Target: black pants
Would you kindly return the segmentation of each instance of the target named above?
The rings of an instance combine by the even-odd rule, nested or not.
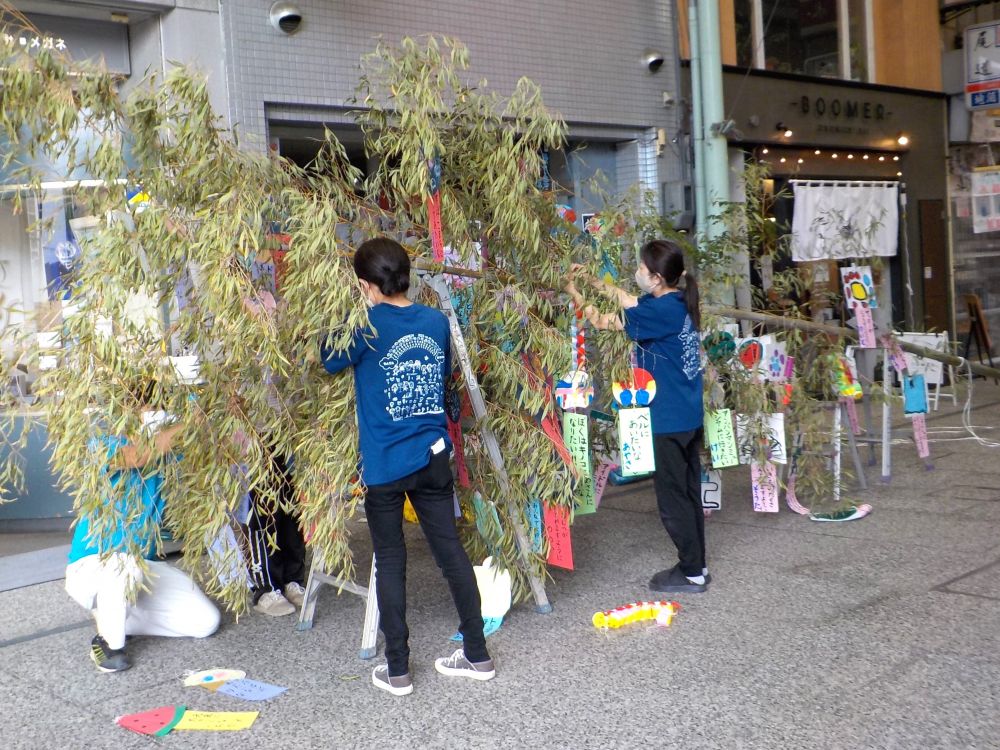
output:
[[[704,515],[701,502],[700,449],[702,441],[702,429],[678,433],[658,434],[654,436],[655,464],[654,485],[660,517],[667,532],[677,548],[680,568],[686,576],[698,576],[706,566],[705,547]]]
[[[403,532],[404,493],[408,494],[434,558],[447,581],[460,619],[459,631],[463,634],[465,655],[470,661],[477,662],[489,659],[484,637],[480,595],[470,561],[458,537],[454,514],[454,483],[447,450],[431,456],[429,464],[423,469],[394,482],[367,487],[365,508],[375,556],[377,601],[380,609],[381,629],[385,637],[389,675],[397,677],[409,672],[409,633],[406,621],[406,550]]]
[[[255,492],[251,491],[250,511],[247,522],[250,552],[250,571],[254,604],[268,591],[281,591],[290,583],[304,584],[305,574],[305,543],[297,521],[285,508],[294,502],[294,491],[286,461],[283,457],[274,456],[272,467],[279,482],[278,503],[269,504]],[[271,546],[272,539],[276,547]]]

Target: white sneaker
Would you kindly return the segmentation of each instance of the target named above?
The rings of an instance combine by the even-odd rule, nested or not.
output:
[[[295,613],[296,609],[294,605],[285,598],[280,592],[274,591],[269,591],[261,596],[257,603],[253,605],[253,609],[259,613],[271,616],[283,616]]]
[[[472,663],[464,656],[464,650],[459,648],[449,657],[443,657],[435,660],[435,667],[438,672],[444,675],[456,677],[465,677],[480,681],[491,680],[495,675],[495,669],[493,660],[489,659],[483,662]]]
[[[305,588],[297,583],[293,582],[286,585],[284,589],[284,595],[287,600],[295,606],[301,608],[303,604],[305,595]]]

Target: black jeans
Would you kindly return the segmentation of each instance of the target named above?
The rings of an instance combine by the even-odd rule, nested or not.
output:
[[[272,459],[272,467],[280,482],[278,502],[272,507],[264,507],[264,500],[256,492],[251,491],[250,512],[247,521],[247,529],[250,552],[250,571],[254,604],[268,591],[281,591],[289,582],[303,585],[305,577],[305,545],[302,533],[295,518],[287,512],[283,506],[292,504],[294,490],[287,462],[283,457],[276,455]],[[272,538],[276,546],[270,547]]]
[[[480,596],[471,563],[458,537],[454,514],[454,483],[447,450],[433,455],[425,468],[394,482],[368,487],[365,502],[366,515],[374,549],[376,572],[376,590],[390,676],[399,676],[409,672],[409,633],[406,621],[406,550],[403,532],[403,515],[404,493],[408,494],[434,558],[447,581],[460,619],[459,631],[463,634],[465,655],[472,663],[490,659],[486,648]]]
[[[706,566],[705,547],[704,515],[701,502],[700,449],[702,442],[702,428],[692,431],[654,435],[655,464],[654,485],[660,517],[665,528],[677,548],[680,568],[686,576],[698,576]]]

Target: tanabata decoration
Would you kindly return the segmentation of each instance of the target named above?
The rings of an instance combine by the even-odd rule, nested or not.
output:
[[[848,347],[848,352],[843,356],[838,358],[838,366],[837,371],[839,395],[857,400],[862,398],[863,392],[858,378],[857,367],[853,354],[853,347]]]
[[[740,462],[734,430],[731,409],[721,409],[707,412],[705,416],[705,430],[714,468],[724,468],[738,465]]]
[[[722,491],[722,477],[720,471],[701,466],[701,487],[702,509],[712,511],[721,509]]]
[[[490,635],[495,632],[503,622],[503,618],[509,610],[512,602],[512,578],[510,572],[493,567],[493,557],[487,557],[481,565],[473,567],[481,600],[481,612],[484,622],[484,635]],[[457,641],[464,640],[461,633],[456,633],[450,640]]]
[[[246,677],[246,673],[242,670],[224,669],[212,669],[195,672],[185,676],[183,683],[184,686],[199,686],[208,688],[213,690],[223,683],[231,680],[242,679]]]
[[[527,511],[529,530],[529,534],[532,546],[532,551],[538,554],[542,552],[543,548],[543,520],[542,505],[540,500],[535,499],[530,501],[527,507]]]
[[[855,310],[855,317],[859,341],[860,348],[875,348],[877,344],[873,317],[870,308],[866,307],[860,307]]]
[[[631,380],[627,382],[617,381],[612,384],[612,394],[615,401],[620,407],[644,407],[649,405],[656,395],[656,383],[654,378],[647,370],[640,368],[633,368],[631,372]]]
[[[777,513],[779,509],[777,471],[774,464],[769,461],[762,466],[758,462],[751,463],[751,473],[753,508],[755,512],[762,512]]]
[[[848,266],[840,269],[845,301],[848,308],[855,311],[860,308],[878,308],[870,266]]]
[[[928,410],[928,404],[926,382],[923,374],[909,375],[904,374],[902,377],[903,382],[904,414],[908,415],[913,414],[926,414]]]
[[[856,506],[851,506],[842,510],[825,513],[810,513],[810,520],[821,522],[839,522],[856,520],[864,517],[870,514],[872,510],[872,506],[868,504],[864,504]]]
[[[546,504],[544,510],[545,536],[549,543],[548,564],[569,570],[574,570],[569,520],[569,510],[564,507]]]
[[[618,416],[618,431],[620,458],[621,464],[620,469],[622,476],[633,476],[647,474],[655,470],[655,462],[651,416],[649,407],[620,409]]]
[[[565,221],[572,224],[575,224],[577,216],[573,208],[566,204],[556,204],[555,207],[557,214]]]
[[[287,688],[245,678],[241,679],[228,681],[220,686],[216,692],[247,701],[258,701],[269,700],[287,691]]]
[[[754,419],[747,415],[736,415],[736,431],[740,462],[744,464],[753,463],[760,458],[754,442],[755,438],[759,439],[764,453],[768,461],[781,464],[787,463],[787,456],[784,417],[781,412],[766,415],[766,421],[764,425],[766,436],[754,435]]]
[[[706,334],[703,343],[704,349],[707,357],[711,363],[718,365],[728,362],[736,354],[736,343],[735,338],[731,332],[722,330]]]
[[[611,473],[611,472],[619,467],[610,461],[602,461],[594,473],[594,500],[595,508],[599,507]]]
[[[441,221],[441,179],[442,175],[440,158],[435,157],[427,159],[427,164],[429,176],[429,196],[427,200],[427,209],[434,261],[440,263],[444,262],[444,250],[443,233]]]
[[[794,358],[787,355],[787,353],[784,343],[775,341],[769,349],[767,356],[767,367],[765,371],[765,376],[767,380],[776,383],[787,383],[792,380],[794,373]]]
[[[169,705],[143,712],[117,717],[114,723],[123,728],[141,734],[160,737],[166,736],[180,722],[186,711],[186,707],[182,705]]]
[[[555,395],[557,404],[565,410],[576,409],[587,409],[594,399],[594,388],[590,377],[584,370],[575,370],[564,377],[556,383]]]
[[[657,626],[666,627],[670,626],[674,618],[681,608],[678,602],[660,601],[641,601],[628,604],[613,609],[595,613],[592,618],[592,623],[594,627],[602,630],[619,628],[637,622],[655,620]]]
[[[464,454],[464,443],[461,422],[461,400],[457,388],[445,388],[445,409],[449,434],[454,450],[456,472],[459,485],[465,488],[471,487],[471,481],[469,476]]]
[[[259,711],[243,712],[224,712],[186,711],[174,728],[177,731],[238,731],[248,729],[253,725],[259,715]]]
[[[589,430],[589,423],[586,415],[567,411],[563,416],[563,438],[573,460],[573,464],[579,475],[576,514],[586,514],[596,512],[594,486],[590,453]]]
[[[919,458],[928,458],[930,454],[926,424],[926,416],[922,413],[912,415],[912,421],[914,434],[914,438]]]

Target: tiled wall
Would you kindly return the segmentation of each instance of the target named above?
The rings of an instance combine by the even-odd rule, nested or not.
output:
[[[300,32],[288,37],[270,26],[268,15],[272,0],[224,0],[222,8],[231,117],[249,141],[265,143],[268,116],[333,121],[342,119],[359,77],[358,59],[373,48],[379,35],[388,41],[431,33],[454,35],[469,47],[472,61],[471,81],[486,77],[491,88],[509,93],[520,76],[528,76],[541,86],[547,105],[563,115],[575,136],[588,139],[637,140],[634,155],[618,171],[658,189],[657,172],[665,173],[663,159],[678,158],[670,152],[656,159],[655,130],[664,127],[671,138],[678,132],[679,107],[663,105],[663,91],[677,99],[677,74],[671,0],[621,0],[615,4],[591,0],[423,0],[419,2],[384,0],[296,0],[304,19]],[[666,63],[651,76],[640,57],[646,46],[662,53]]]

